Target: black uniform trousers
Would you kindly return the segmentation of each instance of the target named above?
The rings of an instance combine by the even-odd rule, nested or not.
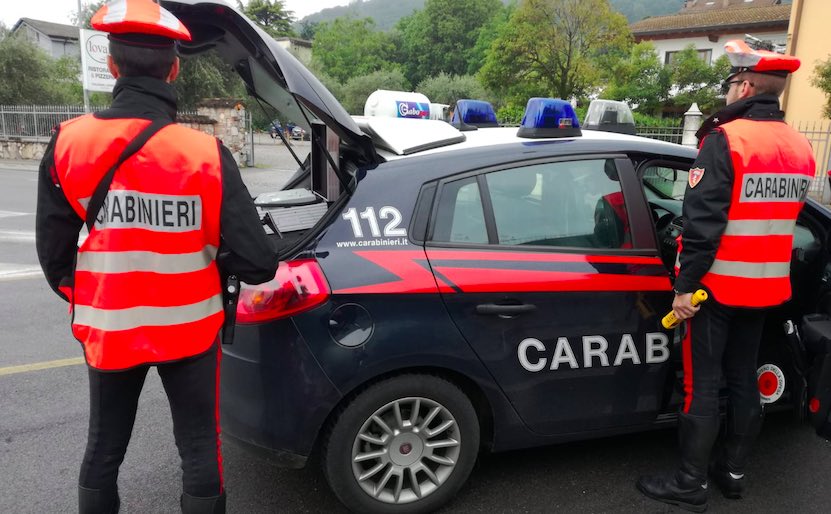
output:
[[[728,392],[728,424],[726,444],[731,444],[731,435],[755,437],[762,412],[757,379],[757,364],[759,348],[764,324],[765,310],[731,307],[720,304],[712,297],[703,303],[700,310],[688,323],[688,331],[683,343],[684,382],[685,398],[682,413],[698,417],[717,418],[719,414],[719,392],[722,374],[726,381]]]
[[[156,365],[169,401],[173,422],[175,439],[182,461],[184,493],[198,497],[215,497],[223,492],[222,466],[219,436],[218,389],[220,350],[216,342],[208,352],[192,358]],[[133,428],[139,396],[150,366],[144,365],[124,371],[108,372],[89,368],[90,394],[90,416],[88,442],[81,468],[79,484],[83,488],[109,490],[116,488],[119,467],[124,458]]]

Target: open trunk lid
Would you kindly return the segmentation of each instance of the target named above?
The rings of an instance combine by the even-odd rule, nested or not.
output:
[[[379,162],[374,146],[369,136],[365,135],[339,102],[308,69],[264,31],[235,8],[220,0],[207,1],[199,0],[164,0],[160,3],[181,20],[191,32],[193,41],[180,44],[180,51],[184,54],[195,54],[214,49],[239,74],[251,93],[264,101],[289,118],[306,121],[306,116],[300,108],[301,103],[359,155],[359,165],[370,165]],[[304,126],[307,131],[311,131],[311,126]],[[341,177],[346,183],[350,180]]]
[[[180,52],[187,56],[213,50],[238,73],[252,95],[274,108],[285,118],[299,123],[312,137],[310,160],[298,171],[307,179],[289,187],[299,188],[259,195],[255,202],[263,215],[263,222],[273,233],[275,247],[285,256],[303,248],[313,239],[319,228],[325,226],[355,187],[357,169],[372,167],[382,161],[371,138],[363,132],[339,102],[307,68],[269,35],[237,9],[221,0],[162,0],[161,4],[183,22],[192,34],[192,41],[180,43]],[[313,187],[308,177],[318,180]]]

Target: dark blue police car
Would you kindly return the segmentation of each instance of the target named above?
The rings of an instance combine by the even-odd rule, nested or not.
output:
[[[679,335],[661,328],[659,320],[672,304],[670,275],[687,175],[696,154],[694,149],[623,134],[582,130],[566,102],[539,100],[531,102],[522,128],[457,128],[440,121],[397,118],[353,118],[304,66],[236,10],[220,2],[163,1],[192,31],[195,41],[180,48],[186,54],[213,48],[237,70],[252,92],[288,119],[305,120],[313,150],[285,189],[257,197],[267,227],[283,258],[273,282],[244,288],[239,300],[235,343],[224,348],[222,386],[223,434],[290,467],[303,467],[311,454],[318,454],[332,490],[349,509],[368,512],[425,512],[445,504],[466,481],[480,450],[501,451],[644,430],[674,423],[682,395]],[[829,260],[831,212],[809,200],[795,231],[793,267],[794,299],[771,314],[765,332],[759,372],[761,401],[795,406],[798,415],[809,411],[819,431],[828,434],[831,289]]]

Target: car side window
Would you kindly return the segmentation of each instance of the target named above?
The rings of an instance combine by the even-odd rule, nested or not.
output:
[[[614,159],[594,159],[540,164],[492,172],[485,175],[490,195],[499,244],[613,249],[618,248],[632,248],[628,217]]]
[[[432,240],[438,242],[465,243],[488,244],[488,239],[483,208],[478,184],[475,177],[470,177],[445,184],[441,191]]]

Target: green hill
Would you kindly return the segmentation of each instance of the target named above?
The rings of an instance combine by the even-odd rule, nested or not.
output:
[[[374,19],[379,29],[386,30],[393,28],[399,19],[423,8],[425,0],[353,0],[350,5],[328,8],[305,17],[300,21],[319,22],[327,22],[341,16],[352,15],[359,18],[370,17]],[[674,13],[679,11],[683,5],[684,0],[610,0],[612,6],[625,15],[630,22],[637,21],[646,17]],[[507,4],[511,0],[502,0]]]

